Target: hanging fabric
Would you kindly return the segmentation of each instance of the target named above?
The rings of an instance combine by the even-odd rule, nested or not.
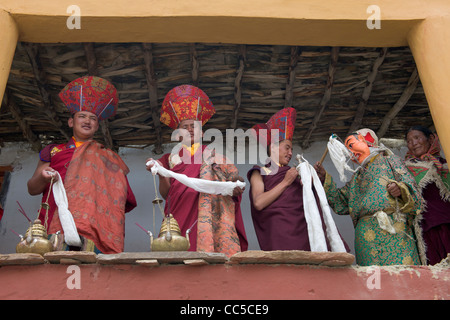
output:
[[[349,178],[345,175],[346,170],[353,173],[358,171],[351,168],[348,164],[352,156],[350,152],[343,143],[339,141],[336,134],[331,135],[327,144],[331,159],[339,174],[341,182],[348,182]]]
[[[187,176],[183,174],[179,174],[167,169],[162,166],[155,160],[151,160],[146,163],[147,166],[153,164],[151,171],[153,175],[159,174],[165,177],[173,178],[177,180],[183,184],[199,192],[204,193],[220,195],[225,195],[232,196],[235,187],[245,188],[245,182],[238,181],[234,182],[230,181],[213,181],[196,178],[192,178]]]
[[[63,228],[65,242],[67,245],[81,247],[82,243],[77,230],[75,222],[71,213],[68,208],[68,201],[66,193],[61,177],[58,172],[54,171],[58,178],[57,181],[53,183],[53,194],[55,201],[58,208],[58,213],[62,228]]]
[[[321,182],[313,166],[308,163],[302,156],[297,155],[297,158],[300,163],[296,168],[301,178],[303,185],[303,192],[304,212],[307,225],[308,234],[311,250],[314,252],[326,252],[328,251],[326,239],[327,238],[331,247],[331,251],[336,252],[346,252],[346,249],[331,215],[331,211]],[[322,211],[326,228],[326,238],[322,226],[322,222],[319,211],[313,191],[313,185],[317,193]]]

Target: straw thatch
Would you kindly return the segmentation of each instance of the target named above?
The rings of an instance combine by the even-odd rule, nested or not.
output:
[[[162,151],[161,145],[170,141],[171,130],[159,122],[160,107],[166,93],[177,84],[196,84],[209,95],[217,111],[205,128],[240,128],[246,130],[256,123],[266,122],[271,115],[283,107],[292,106],[297,110],[296,142],[306,148],[314,141],[327,139],[332,132],[342,136],[358,127],[368,127],[379,133],[380,137],[393,138],[403,137],[408,127],[414,124],[433,125],[426,99],[416,70],[415,63],[409,48],[303,47],[189,43],[156,44],[122,43],[32,44],[18,43],[0,113],[0,142],[15,141],[29,141],[37,151],[47,143],[66,141],[71,135],[67,123],[69,114],[58,97],[58,92],[69,82],[80,76],[88,74],[104,77],[117,87],[119,94],[119,108],[116,116],[103,123],[96,139],[108,146],[115,148],[128,146],[141,147],[153,145],[158,153]]]

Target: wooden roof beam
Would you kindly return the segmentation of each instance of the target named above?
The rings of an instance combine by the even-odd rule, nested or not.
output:
[[[198,86],[199,74],[199,64],[197,51],[195,45],[195,43],[191,43],[190,46],[190,57],[192,68],[192,73],[191,71],[192,77],[192,82],[194,86]]]
[[[232,128],[235,129],[237,128],[237,124],[239,112],[241,106],[242,92],[242,80],[244,72],[245,67],[246,55],[246,45],[239,45],[239,57],[238,68],[236,72],[236,76],[234,86],[234,104],[233,117],[231,125]]]
[[[302,147],[306,148],[310,146],[310,138],[314,130],[316,129],[322,115],[331,97],[332,88],[334,83],[334,77],[336,70],[340,47],[332,47],[330,54],[330,61],[328,71],[327,83],[325,89],[324,96],[323,96],[311,125],[306,135],[305,135]]]
[[[417,87],[419,80],[419,76],[417,68],[415,68],[412,73],[408,81],[407,85],[405,89],[400,97],[389,112],[385,116],[379,129],[377,133],[378,138],[382,138],[386,133],[391,122],[408,102]]]
[[[23,133],[23,135],[28,141],[31,145],[33,150],[37,152],[42,149],[42,145],[40,140],[38,136],[34,133],[29,125],[25,119],[24,121],[24,117],[19,107],[15,102],[13,97],[11,93],[6,89],[4,96],[5,105],[8,107],[14,119],[15,119]]]
[[[372,92],[373,84],[376,78],[379,68],[382,64],[387,54],[388,48],[381,48],[379,55],[373,64],[372,69],[368,76],[366,83],[360,102],[356,111],[354,119],[352,124],[348,133],[349,134],[359,129],[362,124],[362,122],[367,104],[371,93]]]
[[[149,96],[152,118],[156,136],[155,147],[153,151],[157,154],[163,154],[162,141],[162,132],[161,128],[160,119],[158,115],[158,105],[157,86],[157,82],[154,70],[154,67],[152,51],[152,45],[149,43],[142,43],[144,57],[145,71],[145,75],[149,92]]]
[[[63,129],[63,125],[61,120],[58,116],[52,102],[51,96],[48,91],[47,88],[45,71],[43,69],[41,61],[40,62],[39,46],[38,44],[27,43],[23,44],[32,67],[34,75],[34,79],[39,90],[42,99],[44,104],[43,112],[44,112],[51,122],[68,141],[72,136],[66,132],[67,131]]]
[[[86,57],[88,70],[89,75],[95,76],[99,75],[97,62],[95,54],[94,45],[93,43],[83,43],[83,45]],[[101,131],[103,135],[106,147],[110,149],[115,150],[113,140],[109,128],[109,120],[105,119],[99,123]]]
[[[285,108],[289,107],[293,107],[293,91],[295,80],[295,70],[298,63],[298,58],[300,54],[300,48],[297,46],[293,46],[292,48],[291,46],[290,61],[289,67],[288,78],[285,93],[285,101],[284,106]]]

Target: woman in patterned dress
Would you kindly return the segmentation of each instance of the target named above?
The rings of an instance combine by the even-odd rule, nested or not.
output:
[[[425,208],[417,222],[416,227],[416,232],[418,237],[423,236],[424,247],[419,247],[426,257],[427,263],[431,265],[438,263],[447,256],[450,251],[450,177],[447,162],[440,154],[441,150],[438,137],[427,128],[420,126],[416,126],[409,129],[406,137],[408,149],[406,156],[406,165],[415,179],[425,201]]]

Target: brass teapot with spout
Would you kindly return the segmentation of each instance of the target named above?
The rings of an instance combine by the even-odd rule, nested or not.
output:
[[[53,251],[53,246],[52,242],[48,240],[48,236],[45,228],[42,224],[40,219],[36,219],[30,226],[27,230],[24,237],[21,237],[21,241],[17,244],[16,249],[16,253],[37,253],[43,256],[45,253]]]
[[[162,223],[158,238],[154,239],[150,233],[150,246],[152,251],[186,251],[190,248],[189,235],[189,230],[186,234],[186,237],[182,237],[179,225],[172,214],[166,215]]]
[[[35,253],[39,254],[43,256],[45,253],[53,251],[56,246],[53,242],[48,239],[47,229],[47,225],[48,213],[50,206],[48,202],[50,194],[50,191],[45,202],[41,203],[41,209],[45,209],[45,224],[44,226],[39,218],[36,219],[32,222],[18,202],[20,209],[19,211],[30,221],[30,226],[27,230],[24,237],[20,235],[21,239],[16,247],[16,253]],[[49,188],[51,191],[54,181],[54,174],[52,176]]]
[[[190,228],[186,233],[186,237],[182,237],[180,228],[176,220],[170,212],[170,203],[168,198],[168,214],[164,214],[164,210],[162,206],[163,200],[158,197],[157,191],[157,187],[156,183],[155,174],[152,174],[153,178],[154,186],[156,194],[155,198],[152,202],[153,206],[153,226],[155,226],[155,212],[157,206],[163,217],[163,219],[158,237],[154,240],[152,232],[148,231],[150,238],[150,247],[151,251],[187,251],[190,246],[189,238]]]

